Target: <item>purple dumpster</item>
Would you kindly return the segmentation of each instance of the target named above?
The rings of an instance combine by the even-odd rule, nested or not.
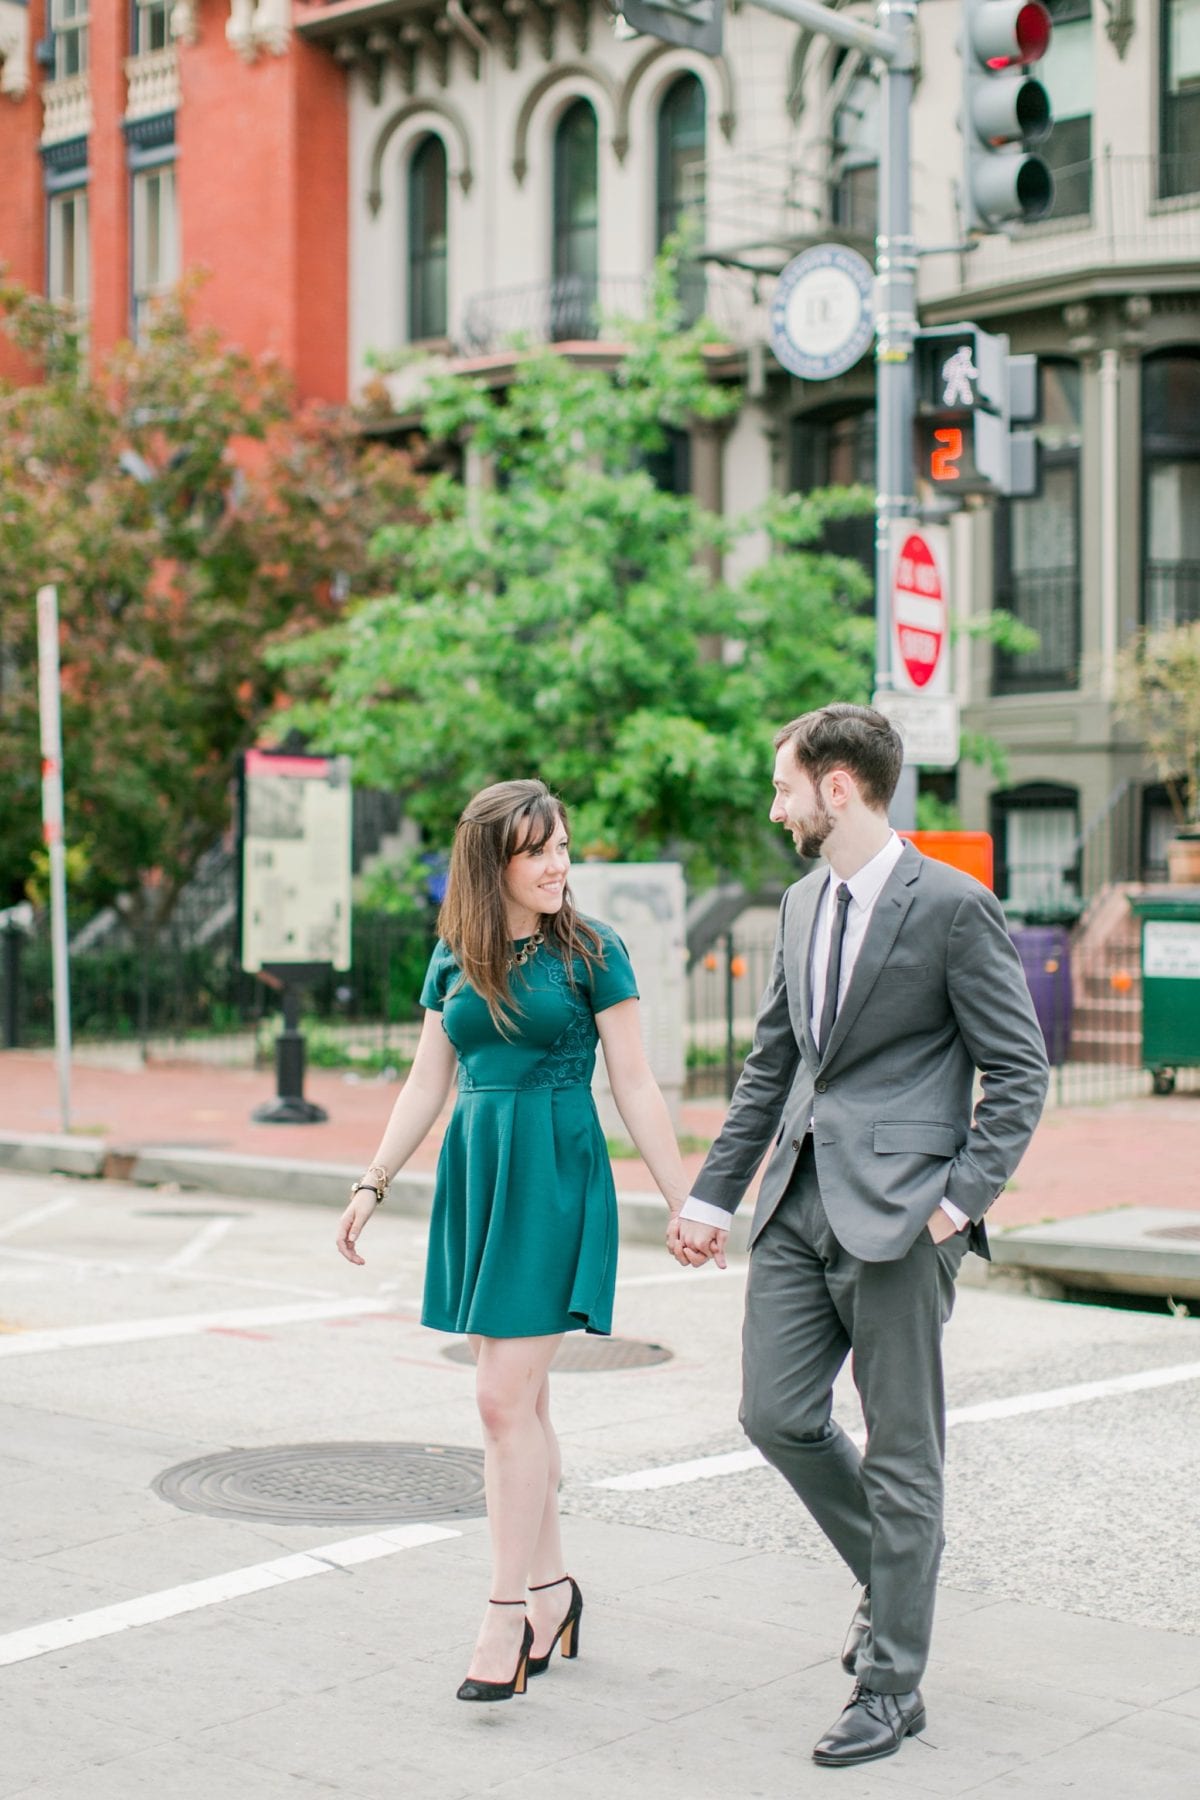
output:
[[[1067,1060],[1070,1050],[1072,1007],[1069,928],[1064,925],[1026,925],[1010,927],[1010,934],[1019,954],[1044,1039],[1050,1064],[1057,1067]]]

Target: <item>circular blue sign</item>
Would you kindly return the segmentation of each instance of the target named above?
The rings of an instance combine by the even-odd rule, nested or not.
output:
[[[812,247],[791,260],[780,275],[771,310],[770,344],[779,362],[792,373],[807,380],[823,380],[846,372],[857,364],[870,345],[874,334],[874,274],[869,264],[857,251],[837,244]]]

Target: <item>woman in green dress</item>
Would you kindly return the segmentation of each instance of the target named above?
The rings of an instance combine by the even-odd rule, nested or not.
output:
[[[339,1223],[338,1248],[351,1262],[362,1263],[356,1241],[394,1176],[434,1125],[457,1074],[457,1097],[438,1161],[422,1320],[435,1329],[467,1334],[476,1358],[476,1392],[485,1445],[485,1481],[493,1561],[491,1594],[459,1699],[497,1701],[525,1691],[526,1674],[543,1672],[557,1643],[568,1658],[577,1655],[583,1596],[564,1566],[557,1496],[562,1463],[549,1409],[549,1369],[565,1331],[610,1332],[616,1271],[617,1217],[611,1167],[590,1087],[598,1042],[603,1047],[613,1095],[628,1132],[667,1202],[669,1239],[688,1189],[668,1111],[644,1056],[634,975],[623,945],[611,928],[577,915],[568,886],[568,826],[563,806],[539,780],[498,783],[475,796],[458,821],[435,949],[420,1000],[427,1011],[414,1062],[377,1151]]]

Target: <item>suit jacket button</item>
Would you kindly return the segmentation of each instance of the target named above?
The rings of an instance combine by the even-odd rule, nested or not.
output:
[[[800,1140],[794,1137],[791,1141],[791,1149],[795,1152],[799,1152],[801,1147]]]
[[[828,1083],[824,1080],[817,1080],[814,1085],[816,1091],[823,1093],[827,1090]]]

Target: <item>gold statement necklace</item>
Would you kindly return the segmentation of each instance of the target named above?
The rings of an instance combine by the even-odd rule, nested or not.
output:
[[[525,942],[520,950],[515,951],[508,959],[507,966],[509,970],[523,965],[533,957],[544,942],[544,934],[540,928]]]

